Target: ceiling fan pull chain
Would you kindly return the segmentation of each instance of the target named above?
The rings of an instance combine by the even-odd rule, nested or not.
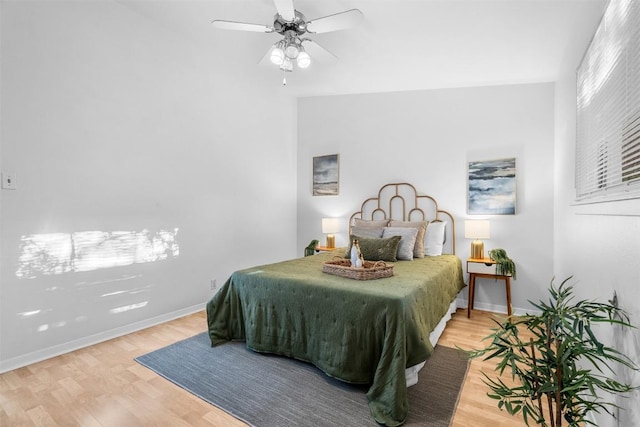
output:
[[[287,71],[283,70],[283,86],[286,86],[287,85],[286,76],[286,72]]]

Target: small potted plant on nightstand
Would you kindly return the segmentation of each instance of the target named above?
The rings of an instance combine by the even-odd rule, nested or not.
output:
[[[548,303],[532,304],[541,314],[509,317],[501,321],[495,320],[498,327],[487,337],[492,343],[484,349],[467,352],[470,357],[497,361],[496,371],[501,375],[506,371],[510,372],[512,382],[506,383],[500,378],[492,378],[484,372],[484,381],[490,388],[489,397],[498,400],[498,407],[513,415],[521,415],[525,423],[547,427],[562,427],[565,420],[568,427],[578,427],[593,423],[587,416],[591,411],[612,413],[616,405],[603,399],[599,393],[624,393],[638,388],[615,380],[612,364],[638,371],[637,364],[626,355],[613,348],[605,346],[596,337],[594,327],[599,324],[618,325],[622,327],[631,327],[627,314],[612,301],[607,304],[585,300],[573,302],[572,287],[568,285],[569,277],[557,288],[552,282],[549,290],[551,297]]]
[[[496,273],[499,275],[509,275],[516,279],[516,268],[515,264],[508,256],[504,249],[497,248],[489,250],[489,256],[492,260],[496,261]]]

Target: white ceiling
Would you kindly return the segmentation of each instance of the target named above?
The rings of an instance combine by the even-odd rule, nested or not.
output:
[[[607,0],[326,0],[322,1],[298,0],[295,5],[309,20],[354,8],[360,9],[364,15],[364,22],[357,28],[312,36],[314,40],[340,58],[338,63],[331,65],[314,64],[308,69],[287,73],[287,91],[298,96],[375,92],[554,81],[562,74],[575,69],[600,19]],[[275,34],[249,33],[214,29],[209,22],[219,19],[272,25],[275,8],[271,0],[115,0],[120,4],[200,44],[214,56],[225,58],[225,66],[234,67],[251,76],[258,76],[268,84],[281,85],[282,73],[274,66],[257,66],[258,62],[279,36]]]

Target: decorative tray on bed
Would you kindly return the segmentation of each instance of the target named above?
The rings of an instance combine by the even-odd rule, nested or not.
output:
[[[327,261],[323,263],[323,272],[348,278],[358,280],[370,280],[383,278],[393,276],[393,265],[385,263],[384,261],[364,261],[362,268],[352,268],[350,260],[346,259],[335,259],[337,260]]]

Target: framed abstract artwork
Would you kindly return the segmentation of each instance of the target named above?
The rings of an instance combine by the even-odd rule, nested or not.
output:
[[[486,161],[473,161],[468,163],[468,199],[467,210],[469,214],[514,215],[516,210],[516,158],[511,158]]]
[[[313,157],[313,196],[339,195],[339,154],[334,154],[332,155],[328,155]]]

